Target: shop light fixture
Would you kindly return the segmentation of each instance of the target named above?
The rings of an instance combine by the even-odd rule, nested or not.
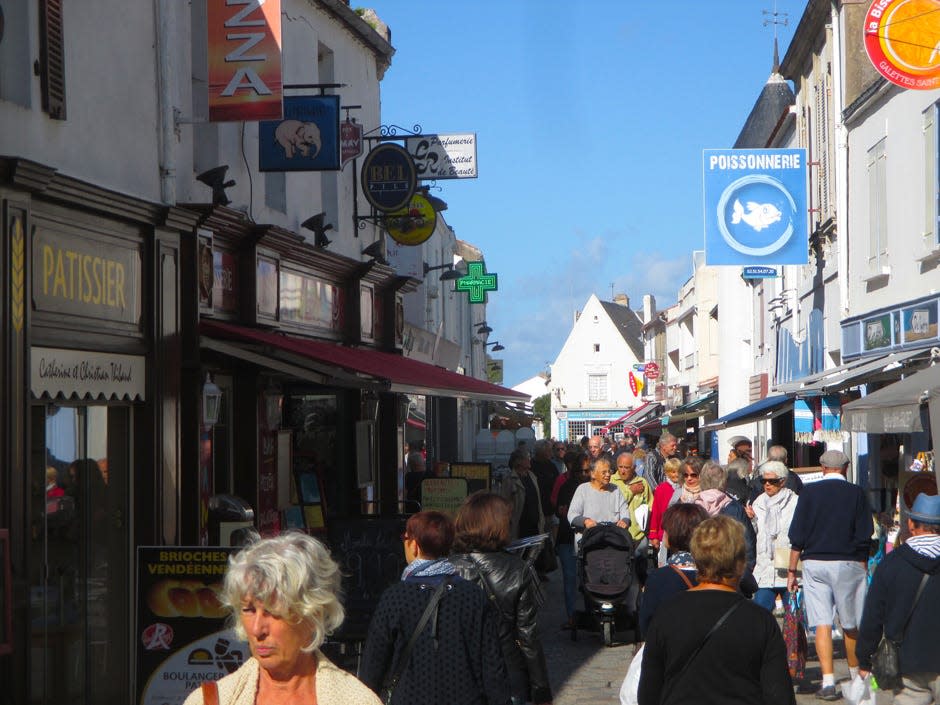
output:
[[[440,275],[439,280],[442,281],[449,281],[458,279],[461,275],[454,267],[453,263],[445,263],[440,265],[430,266],[426,263],[423,263],[423,271],[425,278],[429,272],[442,269],[446,270]]]
[[[333,229],[333,225],[329,223],[324,224],[325,212],[321,212],[307,219],[301,223],[302,227],[315,233],[315,242],[314,244],[316,248],[326,248],[332,243],[325,235],[326,231]]]
[[[371,257],[376,262],[383,265],[388,265],[382,241],[380,238],[368,246],[362,249],[362,254]]]
[[[499,341],[490,342],[484,343],[484,347],[493,346],[492,351],[497,352],[505,350],[505,347],[500,344]]]
[[[221,407],[221,403],[223,392],[217,385],[212,382],[210,374],[207,373],[205,382],[202,391],[202,407],[203,425],[207,426],[211,428],[218,423]]]
[[[220,165],[196,175],[196,179],[212,189],[212,204],[226,206],[231,202],[228,198],[225,192],[226,188],[236,185],[236,181],[232,180],[225,181],[226,174],[229,168],[229,165]]]
[[[480,335],[487,335],[493,332],[492,328],[488,326],[487,322],[484,320],[477,324],[476,333]]]

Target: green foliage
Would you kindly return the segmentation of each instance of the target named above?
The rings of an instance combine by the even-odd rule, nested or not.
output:
[[[545,394],[535,399],[533,403],[533,412],[535,416],[541,418],[545,437],[549,437],[551,430],[551,407],[550,394]]]

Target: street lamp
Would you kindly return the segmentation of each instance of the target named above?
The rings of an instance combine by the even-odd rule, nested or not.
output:
[[[487,335],[492,332],[494,332],[492,328],[488,326],[487,322],[484,320],[477,324],[476,333],[480,335]]]
[[[499,341],[490,342],[484,343],[484,347],[493,346],[492,351],[497,352],[505,350],[505,347],[500,344]]]
[[[426,263],[423,263],[423,271],[425,278],[429,272],[442,269],[446,270],[440,275],[439,280],[442,281],[456,280],[460,277],[460,273],[456,271],[452,263],[446,263],[434,266],[430,266]]]

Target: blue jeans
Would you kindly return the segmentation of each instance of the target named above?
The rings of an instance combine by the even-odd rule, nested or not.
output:
[[[557,544],[556,551],[560,564],[563,576],[564,596],[566,612],[569,618],[573,617],[575,613],[577,590],[577,568],[576,557],[573,544]]]
[[[782,587],[778,588],[759,588],[753,596],[753,602],[771,612],[775,609],[775,602],[778,595],[785,599],[786,588]]]

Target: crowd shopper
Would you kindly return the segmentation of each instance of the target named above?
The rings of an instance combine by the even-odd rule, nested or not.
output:
[[[645,477],[654,491],[659,484],[665,481],[664,466],[665,460],[675,456],[677,445],[677,441],[676,437],[667,431],[664,431],[657,442],[656,448],[647,455],[645,464],[646,468],[646,472]]]
[[[636,475],[633,453],[624,450],[616,456],[616,473],[612,475],[611,481],[621,492],[627,504],[629,515],[629,532],[635,543],[636,571],[641,583],[645,582],[646,572],[646,558],[649,546],[647,531],[652,501],[652,492],[645,479]]]
[[[544,653],[538,632],[537,613],[542,601],[538,578],[534,570],[519,556],[503,550],[510,542],[510,520],[512,508],[508,501],[498,495],[481,492],[469,496],[457,511],[454,553],[450,560],[461,576],[479,585],[499,613],[499,638],[509,677],[513,705],[532,702],[538,705],[552,702],[552,696]]]
[[[611,482],[611,463],[607,457],[600,457],[591,463],[590,481],[579,486],[576,490],[569,506],[567,517],[572,527],[579,531],[593,527],[599,523],[612,523],[625,529],[629,526],[629,511],[622,493]]]
[[[509,474],[500,487],[500,493],[509,502],[511,509],[510,535],[512,540],[538,535],[544,532],[544,518],[538,481],[531,471],[531,460],[528,451],[523,448],[512,452],[508,458]]]
[[[787,572],[790,544],[788,533],[795,512],[798,496],[784,485],[789,472],[785,465],[778,461],[767,461],[759,467],[763,490],[746,510],[756,526],[756,561],[754,573],[758,588],[753,601],[773,612],[777,597],[783,598],[787,588]]]
[[[560,477],[553,494],[552,501],[559,523],[556,544],[556,551],[562,571],[566,618],[561,628],[568,630],[574,628],[577,590],[577,569],[575,549],[575,533],[568,519],[568,510],[575,492],[579,486],[589,480],[590,461],[586,453],[572,450],[566,453],[565,458],[566,473]]]
[[[664,466],[665,481],[661,483],[655,488],[651,512],[649,535],[650,544],[656,552],[661,550],[663,536],[662,519],[667,509],[670,505],[677,491],[682,486],[680,475],[681,462],[677,459],[670,459]]]

